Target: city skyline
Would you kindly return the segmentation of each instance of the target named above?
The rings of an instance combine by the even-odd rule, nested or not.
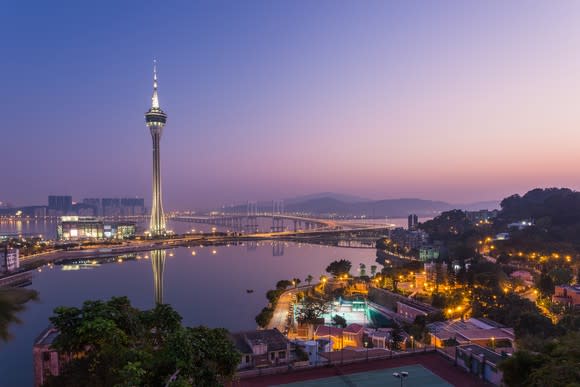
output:
[[[575,104],[580,92],[579,26],[575,22],[580,6],[572,2],[516,4],[466,4],[448,1],[436,4],[369,2],[365,8],[346,2],[275,4],[264,2],[184,5],[162,8],[150,3],[115,4],[110,7],[38,3],[35,9],[14,3],[5,8],[7,22],[1,27],[7,39],[6,58],[0,65],[5,78],[0,103],[9,108],[0,162],[6,167],[1,200],[19,205],[42,204],[49,193],[87,197],[150,196],[150,164],[142,155],[149,145],[139,123],[146,98],[152,55],[162,59],[164,96],[172,114],[172,135],[166,139],[163,170],[167,209],[213,207],[240,201],[285,198],[326,190],[376,199],[414,197],[460,203],[498,199],[537,187],[562,186],[579,189],[580,179],[575,172],[575,145],[580,139],[580,121]],[[154,25],[147,21],[155,12],[158,16]]]

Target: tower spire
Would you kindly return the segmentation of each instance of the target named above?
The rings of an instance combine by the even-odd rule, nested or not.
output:
[[[153,87],[152,104],[152,108],[154,109],[158,109],[160,108],[158,96],[157,85],[157,62],[155,58],[154,60],[153,75]]]

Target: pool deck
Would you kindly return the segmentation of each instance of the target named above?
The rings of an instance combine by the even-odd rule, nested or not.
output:
[[[275,386],[318,379],[327,378],[371,371],[396,368],[408,366],[420,365],[451,385],[461,387],[467,386],[471,387],[488,386],[490,385],[459,368],[454,366],[452,362],[435,353],[427,353],[406,357],[389,359],[373,360],[340,366],[341,365],[324,366],[319,368],[313,369],[300,370],[284,374],[272,375],[245,379],[235,382],[234,386],[253,387],[260,387]]]

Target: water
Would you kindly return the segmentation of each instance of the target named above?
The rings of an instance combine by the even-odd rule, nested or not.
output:
[[[167,251],[164,272],[164,302],[171,304],[184,318],[183,323],[192,326],[201,324],[213,327],[223,327],[235,331],[256,328],[254,317],[266,303],[265,292],[273,287],[278,280],[296,277],[303,279],[309,274],[316,278],[323,274],[328,263],[333,260],[343,258],[351,260],[354,270],[361,263],[367,264],[367,269],[375,263],[375,249],[355,249],[320,246],[264,242],[256,245],[191,248],[183,248]],[[0,344],[0,386],[29,386],[33,384],[32,350],[33,339],[48,325],[48,319],[56,305],[79,306],[87,299],[107,299],[113,296],[128,296],[136,307],[147,309],[153,307],[155,298],[151,253],[140,253],[139,259],[95,265],[92,269],[63,270],[63,266],[44,267],[35,274],[31,288],[39,292],[40,302],[29,304],[27,310],[20,315],[24,324],[10,327],[15,339],[5,344]],[[248,294],[245,289],[254,289],[254,293]],[[77,268],[73,264],[65,269]]]

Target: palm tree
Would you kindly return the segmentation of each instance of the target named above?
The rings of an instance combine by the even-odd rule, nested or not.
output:
[[[370,268],[371,277],[374,277],[376,273],[377,267],[376,265],[371,265]]]
[[[25,289],[6,288],[8,289],[0,289],[0,341],[7,341],[12,338],[12,337],[8,330],[9,325],[15,323],[19,323],[23,322],[17,317],[17,314],[25,309],[25,305],[29,300],[38,300],[38,295],[36,291]]]
[[[309,274],[305,279],[305,282],[309,283],[307,284],[310,285],[313,279],[313,276]]]

